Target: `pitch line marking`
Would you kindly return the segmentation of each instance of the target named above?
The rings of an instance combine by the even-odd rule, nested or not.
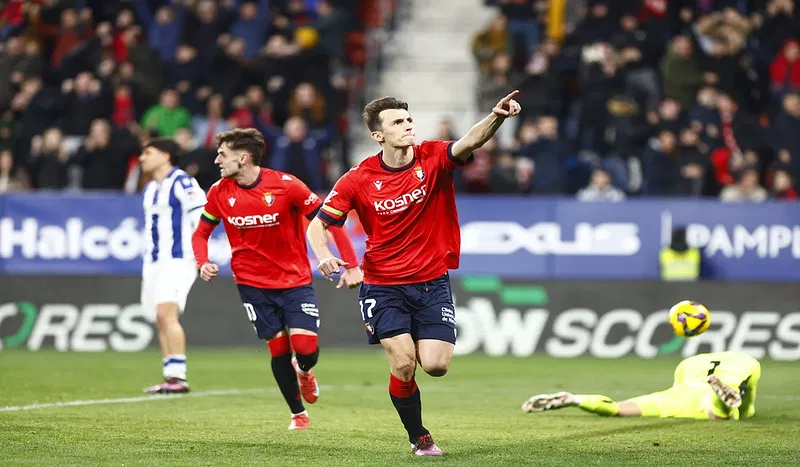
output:
[[[277,388],[252,388],[250,389],[234,389],[191,392],[187,394],[152,395],[122,398],[61,401],[46,403],[36,403],[18,406],[8,406],[0,407],[0,412],[13,412],[54,408],[84,406],[99,405],[128,404],[144,402],[171,400],[186,398],[256,394],[264,394],[277,392]],[[320,389],[324,391],[361,391],[373,389],[383,389],[382,387],[372,386],[348,385],[339,387],[324,385],[320,385]],[[789,401],[795,401],[800,400],[800,396],[792,395],[781,395],[763,394],[758,399]],[[439,385],[426,387],[425,391],[454,391],[453,387]]]
[[[82,406],[116,404],[126,404],[142,402],[170,400],[184,398],[235,395],[240,395],[271,392],[266,388],[259,388],[255,389],[243,389],[215,390],[192,392],[185,394],[154,395],[109,399],[77,400],[46,403],[37,403],[19,406],[10,406],[0,407],[0,412],[10,412],[51,408]]]

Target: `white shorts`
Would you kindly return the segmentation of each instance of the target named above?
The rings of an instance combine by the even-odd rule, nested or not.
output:
[[[181,314],[185,308],[188,295],[198,275],[197,267],[193,261],[179,260],[168,260],[155,263],[144,263],[143,270],[141,292],[141,305],[144,311],[155,319],[157,305],[163,303],[176,303]]]

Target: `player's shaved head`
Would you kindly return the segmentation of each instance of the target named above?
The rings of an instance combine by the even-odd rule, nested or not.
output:
[[[370,102],[365,106],[363,116],[364,120],[370,131],[382,131],[382,123],[380,115],[382,111],[393,109],[405,110],[408,111],[408,103],[397,99],[393,97],[383,97]]]
[[[252,162],[255,166],[259,166],[264,153],[265,141],[262,133],[255,129],[250,128],[246,129],[241,129],[237,128],[232,130],[221,133],[216,137],[216,142],[218,147],[225,145],[231,150],[242,151],[249,154]]]

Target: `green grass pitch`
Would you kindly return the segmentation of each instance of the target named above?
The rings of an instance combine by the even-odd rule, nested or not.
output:
[[[193,393],[188,397],[159,397],[142,402],[141,388],[160,379],[160,356],[154,351],[133,354],[105,353],[93,354],[11,351],[0,353],[0,465],[155,465],[364,466],[443,465],[463,466],[534,465],[655,465],[800,465],[800,371],[795,362],[764,361],[755,419],[739,422],[608,419],[569,409],[543,414],[522,414],[520,404],[533,393],[563,390],[603,394],[620,399],[669,387],[677,359],[583,359],[456,357],[449,374],[436,380],[420,372],[417,380],[422,392],[425,423],[447,455],[442,458],[417,458],[411,454],[400,422],[388,398],[388,362],[380,352],[323,350],[316,372],[323,389],[319,403],[308,406],[312,427],[308,432],[288,432],[289,414],[272,378],[267,351],[256,346],[244,349],[190,349],[188,364]],[[52,402],[129,398],[124,402],[14,410],[8,408]]]

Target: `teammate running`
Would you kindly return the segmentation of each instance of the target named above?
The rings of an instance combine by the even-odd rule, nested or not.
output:
[[[200,224],[192,239],[196,261],[202,279],[209,281],[217,275],[219,267],[208,260],[208,239],[216,225],[223,222],[232,251],[231,267],[243,305],[259,339],[266,340],[271,356],[272,372],[292,414],[289,430],[306,430],[309,426],[309,417],[299,396],[312,405],[318,400],[319,388],[312,369],[317,362],[319,352],[318,343],[319,315],[304,235],[307,220],[315,216],[322,202],[307,186],[292,175],[260,167],[264,146],[263,134],[253,129],[236,129],[217,135],[218,154],[214,162],[219,166],[222,179],[210,188]],[[354,288],[364,280],[354,249],[346,232],[342,230],[333,234],[338,249],[347,260],[347,267],[339,283]]]
[[[523,412],[540,412],[573,406],[602,416],[677,418],[722,420],[735,420],[752,417],[755,413],[755,402],[757,385],[761,375],[760,363],[756,359],[740,352],[719,352],[697,355],[683,360],[675,370],[673,386],[669,389],[619,402],[602,395],[576,395],[566,392],[537,395],[530,398],[522,406]]]
[[[163,360],[162,364],[163,382],[145,389],[146,393],[179,393],[188,392],[185,334],[178,317],[184,310],[189,292],[197,276],[197,270],[193,260],[191,238],[206,200],[205,194],[194,178],[176,167],[180,152],[179,145],[171,139],[159,138],[149,142],[144,148],[139,159],[143,173],[150,175],[153,179],[145,188],[143,199],[147,245],[143,260],[141,303],[146,312],[155,318]]]
[[[391,399],[407,432],[414,454],[422,456],[439,456],[443,454],[423,425],[420,393],[415,380],[416,362],[431,376],[443,376],[449,368],[456,340],[455,314],[447,270],[458,268],[460,253],[460,235],[452,172],[472,160],[471,153],[489,141],[507,117],[519,114],[521,108],[513,98],[518,92],[514,91],[499,102],[488,116],[478,123],[462,138],[456,142],[431,141],[416,145],[415,127],[406,103],[390,97],[374,100],[365,107],[364,118],[373,139],[381,145],[382,151],[354,167],[339,179],[308,231],[310,243],[320,263],[319,270],[328,277],[348,262],[333,256],[327,247],[326,232],[331,226],[342,226],[349,210],[356,210],[367,235],[366,252],[363,259],[364,283],[359,290],[359,304],[370,344],[381,344],[387,353],[391,368],[389,387]]]

